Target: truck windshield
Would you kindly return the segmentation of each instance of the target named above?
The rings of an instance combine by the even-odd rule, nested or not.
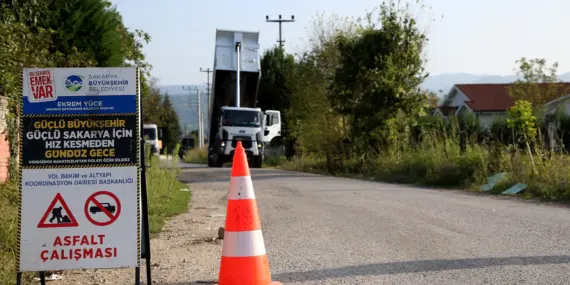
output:
[[[144,129],[144,138],[150,140],[155,140],[156,138],[156,130],[154,129]]]
[[[223,126],[229,126],[252,127],[260,127],[260,120],[261,122],[260,112],[256,111],[242,110],[224,110],[223,114],[222,123]]]

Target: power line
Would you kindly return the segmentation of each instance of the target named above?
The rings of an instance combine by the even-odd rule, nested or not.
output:
[[[266,15],[266,22],[275,22],[279,24],[279,38],[278,42],[280,47],[282,48],[285,41],[283,40],[282,39],[282,23],[291,22],[295,22],[294,15],[291,15],[291,19],[282,19],[282,15],[279,15],[277,20],[270,20],[268,15],[267,17]]]

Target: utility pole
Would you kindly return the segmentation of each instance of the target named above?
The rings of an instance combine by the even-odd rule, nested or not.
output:
[[[266,22],[277,22],[279,25],[279,38],[278,42],[280,47],[282,48],[285,41],[283,40],[282,39],[282,23],[291,22],[295,22],[294,15],[291,16],[291,19],[282,19],[282,15],[279,15],[277,20],[270,20],[268,15],[267,17],[266,15]]]
[[[236,107],[240,108],[240,99],[241,95],[240,90],[241,76],[240,72],[241,62],[241,42],[236,42],[235,48],[236,54],[237,52],[236,61],[237,61],[236,66],[237,71],[236,76]]]
[[[199,148],[202,148],[204,140],[203,139],[203,122],[201,110],[200,90],[196,87],[192,88],[185,86],[184,85],[182,89],[191,91],[192,90],[196,90],[197,99],[198,127],[198,132]]]
[[[208,75],[214,71],[209,68],[206,69],[200,68],[201,73],[202,72],[206,72],[207,74],[207,95],[208,109],[207,113],[209,117],[210,115],[211,109],[210,111],[211,105],[210,107],[211,99],[211,94],[210,79],[210,75]],[[210,130],[210,127],[209,128]]]
[[[208,103],[208,107],[209,109],[210,96],[211,92],[210,83],[210,76],[209,74],[213,72],[210,68],[205,69],[201,68],[200,69],[201,72],[206,72],[207,74],[207,87]]]
[[[203,133],[203,118],[201,110],[201,102],[200,98],[201,96],[200,91],[197,87],[196,89],[197,93],[198,116],[199,132],[199,148],[202,149],[203,147],[204,138]]]

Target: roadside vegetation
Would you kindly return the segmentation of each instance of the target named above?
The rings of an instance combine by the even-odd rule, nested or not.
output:
[[[168,167],[161,164],[158,157],[152,156],[147,165],[151,165],[147,169],[146,175],[147,177],[147,183],[149,210],[149,219],[151,238],[161,231],[167,219],[171,217],[188,211],[189,202],[191,198],[191,193],[186,185],[178,180],[178,176],[180,172],[178,165],[178,157],[174,154],[171,159],[172,163]],[[179,145],[174,148],[174,153],[177,153]]]
[[[143,122],[155,123],[164,130],[163,143],[170,149],[174,149],[179,140],[180,130],[178,119],[168,96],[163,96],[150,76],[151,65],[146,62],[143,48],[152,38],[142,30],[131,30],[126,27],[121,16],[109,0],[66,0],[44,1],[21,1],[9,0],[0,2],[0,96],[6,97],[9,101],[6,132],[10,143],[11,157],[17,157],[18,143],[18,107],[22,96],[20,88],[21,67],[110,67],[133,66],[141,68],[141,90],[143,113]],[[152,166],[148,172],[149,206],[151,225],[150,230],[154,233],[159,232],[168,217],[186,211],[190,193],[179,189],[187,188],[176,180],[176,170]],[[0,263],[4,265],[0,270],[0,284],[15,284],[16,269],[15,258],[17,247],[17,220],[18,212],[17,161],[12,158],[10,168],[10,181],[0,186],[0,234]],[[31,279],[32,274],[26,274],[24,284]]]
[[[17,267],[15,261],[16,255],[16,251],[18,247],[17,243],[18,215],[18,189],[16,179],[0,186],[0,210],[3,214],[0,217],[0,264],[4,265],[0,269],[0,284],[16,284],[15,280]]]
[[[519,79],[512,84],[509,93],[516,103],[503,118],[498,117],[490,129],[485,129],[479,120],[468,113],[461,113],[446,120],[432,114],[440,100],[436,93],[420,89],[420,85],[426,77],[424,50],[428,41],[427,32],[421,29],[420,21],[408,11],[430,10],[420,4],[395,4],[400,1],[386,1],[376,10],[366,14],[362,19],[354,20],[333,15],[328,18],[318,14],[310,28],[310,46],[303,54],[292,55],[277,47],[265,52],[261,62],[263,72],[260,88],[259,108],[282,110],[283,134],[281,143],[286,147],[286,156],[268,158],[266,164],[288,169],[401,183],[454,188],[477,189],[487,182],[487,176],[506,171],[506,179],[494,188],[492,192],[498,192],[521,182],[528,185],[523,195],[549,200],[570,201],[570,171],[567,138],[570,134],[570,118],[567,114],[545,115],[543,107],[545,103],[570,93],[566,90],[557,89],[557,63],[549,66],[544,59],[522,59],[516,62]],[[548,124],[555,126],[557,148],[550,147],[552,141],[547,134]],[[544,89],[537,83],[550,83],[552,88]],[[435,21],[426,22],[427,27]]]
[[[206,145],[205,144],[203,148],[197,148],[197,147],[186,152],[186,153],[183,159],[183,162],[187,163],[200,164],[207,164],[208,162],[208,146]]]

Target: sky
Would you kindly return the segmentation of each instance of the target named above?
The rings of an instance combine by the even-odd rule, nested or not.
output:
[[[125,24],[131,29],[141,29],[150,34],[153,40],[144,48],[147,59],[153,66],[152,75],[158,79],[160,85],[201,84],[206,83],[206,73],[200,72],[200,68],[212,68],[213,64],[215,33],[216,29],[260,31],[260,49],[265,50],[277,44],[278,36],[278,24],[265,22],[266,15],[275,20],[279,14],[288,19],[294,14],[296,22],[283,24],[282,31],[286,51],[292,53],[301,52],[306,49],[309,36],[307,28],[318,13],[356,18],[365,16],[367,12],[379,6],[380,0],[293,0],[283,1],[241,0],[237,1],[221,0],[111,0],[123,17]],[[545,58],[550,63],[559,62],[559,73],[570,71],[570,37],[565,36],[566,29],[570,24],[568,13],[570,9],[570,0],[423,0],[424,4],[431,6],[430,10],[413,9],[413,13],[419,16],[421,28],[427,32],[429,42],[425,53],[428,60],[426,68],[431,75],[463,72],[477,74],[510,75],[514,73],[516,61],[522,57],[533,58]]]

